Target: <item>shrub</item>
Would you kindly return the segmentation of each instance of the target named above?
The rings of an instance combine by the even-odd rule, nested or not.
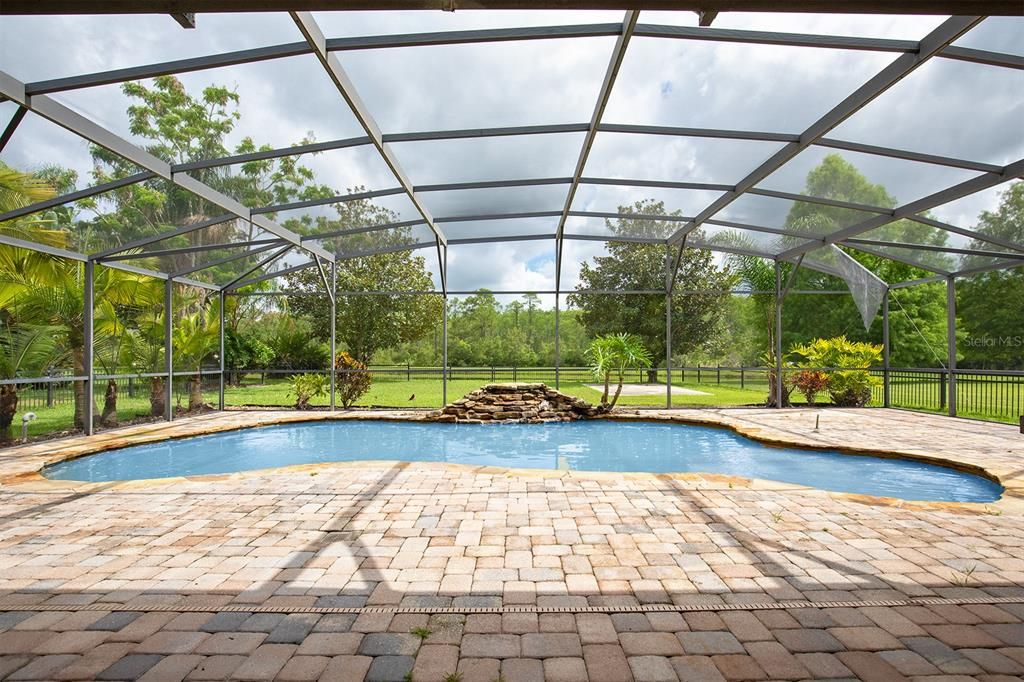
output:
[[[322,374],[312,374],[308,373],[290,376],[291,388],[290,395],[295,395],[296,399],[295,408],[299,410],[311,410],[310,401],[314,398],[326,396],[329,390],[329,377]]]
[[[827,390],[828,386],[828,376],[825,372],[814,370],[803,370],[789,380],[792,384],[805,398],[808,404],[812,406],[815,405],[815,399],[820,392]]]
[[[335,359],[336,379],[336,397],[344,408],[349,408],[357,400],[368,391],[372,383],[372,375],[368,370],[367,365],[356,359],[346,352],[340,352]]]
[[[265,341],[272,351],[272,358],[266,367],[276,369],[294,370],[298,371],[325,368],[330,362],[329,346],[316,338],[309,323],[303,319],[281,318],[266,323]]]
[[[826,339],[817,339],[808,344],[793,347],[790,352],[798,359],[800,366],[808,368],[830,368],[824,371],[827,377],[827,390],[834,404],[838,406],[851,407],[862,407],[870,402],[873,387],[881,382],[871,375],[868,368],[882,361],[882,346],[865,342],[853,342],[842,336]]]

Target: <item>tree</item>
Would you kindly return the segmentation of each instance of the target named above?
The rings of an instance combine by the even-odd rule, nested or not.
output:
[[[892,340],[892,360],[895,365],[914,367],[927,366],[935,362],[936,349],[945,347],[946,331],[944,286],[939,283],[904,288],[891,295],[890,335]],[[852,297],[791,294],[784,300],[783,343],[786,347],[816,338],[845,336],[853,340],[881,342],[882,321],[879,315],[866,330]],[[870,182],[855,166],[838,154],[829,154],[807,176],[804,193],[810,196],[888,208],[896,207],[897,201],[884,186]],[[818,235],[824,235],[861,221],[871,215],[854,209],[795,201],[786,219],[786,228]],[[908,244],[943,246],[948,242],[947,232],[914,221],[898,220],[859,236],[866,238]],[[933,273],[895,260],[846,247],[846,253],[885,282],[892,283],[926,277]],[[837,277],[802,266],[794,279],[792,288],[796,290],[843,290],[847,284]],[[951,265],[949,257],[939,252],[912,252],[903,250],[895,255],[911,256],[924,264],[946,269]],[[783,242],[795,245],[804,241],[797,237],[787,237]]]
[[[144,149],[169,164],[187,164],[228,155],[270,150],[247,136],[231,151],[225,141],[240,118],[238,94],[223,86],[210,85],[194,96],[175,76],[159,76],[149,85],[136,82],[125,83],[121,90],[134,103],[127,109],[131,133],[145,141]],[[74,248],[87,252],[113,247],[142,236],[157,235],[225,213],[191,192],[160,177],[112,191],[113,211],[98,212],[93,220],[78,222]],[[191,169],[188,174],[248,206],[261,206],[333,195],[332,189],[315,183],[313,171],[301,164],[301,154],[228,166]],[[160,248],[216,244],[255,238],[255,227],[249,222],[232,220],[161,241]],[[93,176],[98,184],[138,173],[136,165],[107,150],[94,146],[91,151],[96,164]],[[166,272],[177,272],[234,252],[184,253],[156,258],[153,267]],[[243,259],[221,265],[200,274],[222,282],[252,264]],[[305,138],[297,144],[313,141]]]
[[[173,333],[173,350],[177,365],[188,369],[191,373],[188,381],[189,411],[195,411],[204,408],[200,370],[204,361],[217,350],[219,342],[219,312],[213,305],[207,305],[205,310],[200,310],[184,316],[175,323]]]
[[[601,407],[606,410],[614,409],[623,387],[625,372],[630,369],[651,367],[652,357],[639,336],[625,333],[603,335],[595,338],[587,348],[586,355],[591,364],[594,375],[603,381],[604,388],[601,399]],[[617,381],[617,389],[609,402],[610,380],[613,374]]]
[[[6,298],[24,319],[53,327],[59,346],[69,350],[76,376],[84,374],[86,353],[84,330],[84,311],[86,304],[84,296],[84,266],[80,263],[43,255],[51,261],[47,267],[38,264],[40,254],[21,249],[20,254],[0,267],[0,285]],[[99,267],[94,272],[94,298],[105,305],[129,307],[151,305],[161,299],[162,287],[156,280],[146,276],[121,270]],[[74,425],[78,428],[84,428],[87,396],[83,382],[77,381],[74,385],[75,407]],[[122,327],[113,323],[94,327],[94,341],[101,347],[109,341],[106,335],[121,333]]]
[[[32,375],[43,371],[53,359],[56,349],[51,328],[39,326],[16,328],[8,324],[0,324],[0,379],[14,379],[27,374]],[[12,440],[11,427],[18,405],[18,384],[2,384],[0,388],[0,442],[6,443]]]
[[[336,322],[337,338],[357,360],[369,365],[380,350],[424,338],[440,323],[443,303],[439,295],[341,295],[336,300]],[[323,239],[322,246],[337,256],[337,291],[348,292],[427,291],[434,289],[432,279],[427,269],[425,258],[403,248],[416,241],[410,228],[390,228]],[[333,205],[338,217],[304,217],[301,222],[285,222],[287,227],[303,234],[322,234],[395,223],[399,219],[395,213],[365,200],[356,200]],[[300,294],[286,298],[290,310],[312,321],[314,333],[323,340],[330,337],[329,304],[319,272],[313,267],[287,276],[287,288]],[[391,252],[353,257],[346,255],[393,248]]]
[[[710,251],[688,248],[682,252],[676,276],[676,289],[702,292],[674,295],[672,309],[672,354],[683,354],[709,347],[721,325],[733,279],[731,275],[718,267]],[[655,358],[665,358],[665,298],[664,294],[644,295],[571,293],[568,298],[569,305],[579,309],[582,323],[592,337],[624,331],[638,335]],[[665,245],[614,241],[607,243],[608,255],[595,257],[593,264],[586,262],[582,265],[578,290],[664,290],[666,286],[666,249]],[[678,211],[667,214],[663,203],[649,200],[619,207],[620,218],[605,221],[611,234],[627,237],[647,237],[664,239],[679,227],[679,223],[631,217],[635,215],[680,215]],[[653,381],[655,372],[650,370],[650,377]]]
[[[1015,268],[995,270],[957,280],[958,314],[968,338],[959,348],[963,355],[963,366],[990,369],[1022,369],[1024,353],[1024,268],[1019,265]],[[975,229],[982,234],[1002,239],[1024,246],[1024,182],[1017,181],[1001,193],[999,205],[995,211],[982,211]],[[988,265],[997,260],[990,257],[970,256],[964,260],[963,268]],[[989,242],[973,239],[969,248],[991,250],[1002,250]]]

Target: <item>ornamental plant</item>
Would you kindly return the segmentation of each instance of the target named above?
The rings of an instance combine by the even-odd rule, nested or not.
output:
[[[827,375],[827,390],[834,405],[846,407],[863,407],[870,402],[873,387],[879,384],[880,380],[870,374],[870,368],[882,361],[882,346],[865,342],[853,342],[843,336],[826,339],[816,339],[808,344],[794,346],[790,352],[802,368],[827,368],[821,371]]]
[[[603,381],[604,387],[600,406],[605,410],[613,409],[621,393],[624,381],[625,373],[628,369],[649,368],[652,364],[652,356],[639,336],[626,333],[601,335],[592,341],[585,352],[585,356],[590,363],[593,374]],[[609,402],[610,382],[613,374],[617,380],[617,389]]]
[[[372,376],[366,364],[356,359],[347,352],[342,352],[337,355],[335,360],[336,378],[336,398],[345,409],[349,408],[370,389],[372,382]]]
[[[805,398],[809,406],[814,406],[817,395],[827,389],[828,385],[828,376],[825,372],[805,369],[790,378],[790,381],[795,389],[799,391]]]
[[[326,396],[329,390],[329,377],[323,374],[304,373],[290,376],[291,388],[290,395],[296,395],[295,410],[307,410],[311,409],[310,401],[314,398]]]

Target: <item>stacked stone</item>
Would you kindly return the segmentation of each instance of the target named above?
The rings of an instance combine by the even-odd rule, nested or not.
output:
[[[541,383],[504,383],[487,385],[446,406],[442,410],[430,413],[428,419],[441,422],[476,423],[497,422],[534,423],[575,420],[596,416],[599,410],[582,399],[564,394]]]

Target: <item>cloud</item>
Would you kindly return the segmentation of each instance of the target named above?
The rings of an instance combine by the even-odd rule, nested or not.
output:
[[[615,40],[602,37],[338,53],[363,99],[385,132],[589,122]],[[604,122],[725,128],[798,133],[895,58],[888,53],[637,38],[632,40],[604,118]],[[935,58],[830,133],[832,137],[1003,164],[1024,156],[1024,72]],[[186,32],[167,16],[5,17],[0,27],[0,62],[12,76],[27,81],[302,40],[286,13],[199,15],[199,29]],[[187,74],[181,78],[194,93],[211,84],[224,84],[240,93],[242,116],[230,138],[232,145],[247,134],[259,142],[283,147],[311,134],[319,140],[363,135],[355,119],[313,55]],[[392,148],[413,184],[569,176],[574,170],[583,135],[574,133],[393,144]],[[780,143],[608,133],[598,134],[585,171],[587,176],[735,184],[779,148]],[[447,13],[316,13],[328,36],[387,34],[486,27],[621,21],[622,13],[467,12]],[[449,264],[460,288],[553,288],[553,241],[546,240],[452,247]],[[916,17],[722,13],[715,27],[920,39],[944,18]],[[568,185],[423,193],[422,201],[435,216],[562,209]],[[91,167],[87,143],[31,115],[2,154],[4,162],[29,169],[50,162],[71,166],[85,179]],[[904,204],[970,178],[975,173],[871,155],[840,153]],[[340,190],[359,185],[373,190],[397,186],[394,177],[371,146],[306,157],[319,181]],[[693,216],[717,198],[718,192],[583,185],[575,197],[575,210],[610,211],[648,197],[664,201],[667,209]],[[129,138],[125,109],[129,103],[116,85],[59,94],[57,99]],[[558,218],[441,224],[454,238],[554,233]],[[1024,20],[993,17],[957,42],[970,47],[1017,52],[1024,41]],[[779,226],[790,206],[785,200],[749,197],[737,201],[719,217]],[[763,182],[762,187],[800,193],[808,171],[834,150],[812,147]],[[937,217],[969,228],[980,210],[995,208],[999,193],[993,189],[933,211]],[[577,241],[568,246],[562,285],[574,285],[581,261],[603,251],[601,243]],[[695,14],[643,12],[641,22],[695,25]],[[572,219],[568,232],[603,234],[603,220]],[[379,200],[407,219],[418,215],[408,199],[396,197]]]

